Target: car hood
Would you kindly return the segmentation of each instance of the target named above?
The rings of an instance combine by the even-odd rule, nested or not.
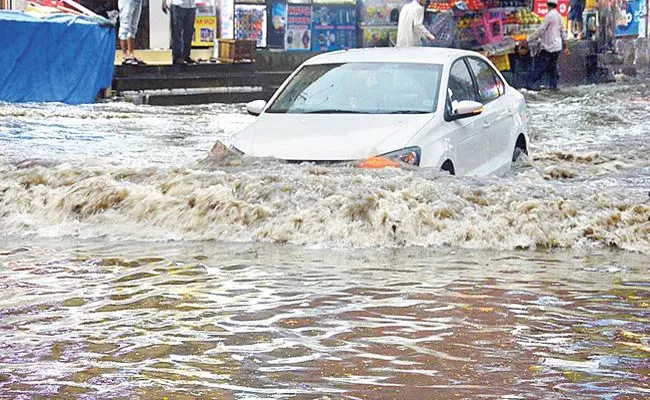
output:
[[[235,136],[232,144],[247,155],[259,157],[273,157],[287,160],[332,161],[357,160],[403,148],[414,135],[429,121],[433,118],[433,114],[403,114],[389,115],[367,114],[264,114],[259,116],[254,123]]]

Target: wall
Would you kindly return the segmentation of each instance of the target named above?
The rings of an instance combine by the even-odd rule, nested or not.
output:
[[[25,0],[12,0],[12,9],[15,10],[24,10],[27,4],[27,1]]]
[[[161,8],[162,0],[149,0],[149,48],[154,49],[170,49],[170,45],[171,41],[170,36],[170,27],[169,14],[164,14]]]

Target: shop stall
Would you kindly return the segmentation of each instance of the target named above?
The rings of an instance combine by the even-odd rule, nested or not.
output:
[[[530,34],[536,30],[542,21],[541,16],[533,12],[533,3],[529,0],[469,0],[467,3],[468,9],[464,11],[457,11],[457,43],[462,48],[478,51],[489,57],[500,70],[505,71],[510,70],[510,56],[517,53],[518,43],[526,40]],[[437,14],[451,9],[455,1],[434,1],[428,7],[427,12],[434,15],[428,15],[426,19],[433,22]]]
[[[360,10],[360,27],[363,47],[387,47],[395,45],[397,36],[397,24],[401,7],[409,1],[406,0],[362,0]]]

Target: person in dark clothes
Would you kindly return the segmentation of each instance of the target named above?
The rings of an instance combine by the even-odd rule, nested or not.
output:
[[[570,7],[568,15],[569,25],[570,23],[571,30],[575,38],[579,39],[583,39],[583,14],[585,6],[585,0],[570,0]]]
[[[456,1],[453,5],[451,9],[439,13],[435,18],[428,30],[436,37],[432,42],[432,47],[461,48],[458,39],[457,20],[460,15],[468,9],[467,4],[463,1]]]
[[[171,23],[172,59],[174,64],[195,64],[196,62],[190,56],[192,42],[194,34],[194,28],[196,12],[196,0],[170,0],[171,7],[168,6],[167,0],[162,0],[162,11],[166,14],[168,10],[170,11]]]
[[[545,73],[549,73],[549,85],[550,89],[557,89],[559,75],[558,66],[559,56],[564,48],[566,52],[566,34],[562,17],[557,10],[557,0],[547,0],[547,3],[549,11],[538,30],[529,37],[528,42],[533,43],[539,40],[540,50],[534,60],[533,66],[527,80],[527,89],[535,90],[537,82]]]

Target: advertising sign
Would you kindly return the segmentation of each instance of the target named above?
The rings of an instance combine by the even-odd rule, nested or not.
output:
[[[542,18],[548,13],[547,0],[534,0],[533,8],[533,12]],[[566,19],[568,17],[569,5],[569,0],[558,0],[558,4],[557,9],[560,14]]]
[[[312,51],[327,51],[347,49],[356,47],[357,36],[356,31],[356,7],[350,6],[319,6],[314,8],[312,31]]]
[[[235,39],[252,39],[257,41],[257,47],[266,47],[267,19],[266,6],[254,5],[235,5]]]
[[[285,40],[285,36],[287,28],[287,6],[286,2],[273,2],[271,6],[271,14],[269,30],[267,37],[268,46],[275,48],[284,48]]]
[[[629,36],[638,37],[640,32],[640,27],[645,15],[645,4],[642,5],[639,0],[629,0],[622,3],[620,7],[621,16],[618,20],[622,22],[616,25],[615,34],[616,37]]]
[[[196,16],[195,20],[194,31],[194,37],[192,42],[192,46],[213,46],[215,42],[217,22],[216,16]]]
[[[289,5],[287,11],[287,33],[285,39],[285,48],[289,51],[307,51],[311,50],[311,30],[312,10],[311,6],[307,6]]]
[[[399,11],[406,2],[405,0],[363,0],[361,10],[361,21],[363,25],[382,25],[397,24],[399,15]]]
[[[230,39],[234,39],[234,0],[218,0],[219,14],[219,38]]]

